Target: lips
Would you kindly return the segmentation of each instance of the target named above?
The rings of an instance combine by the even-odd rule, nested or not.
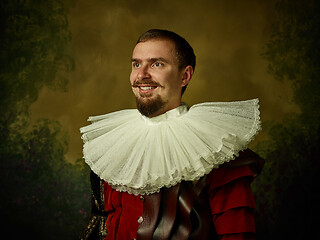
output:
[[[140,93],[144,94],[145,93],[150,93],[159,87],[161,86],[157,83],[151,80],[146,80],[144,81],[135,81],[132,86],[133,87],[138,88]]]
[[[151,90],[157,88],[157,86],[139,86],[140,89],[144,91]]]
[[[152,96],[149,94],[153,94],[152,93],[157,87],[158,86],[143,85],[139,85],[137,86],[139,90],[140,96],[144,96],[144,97],[148,96]]]

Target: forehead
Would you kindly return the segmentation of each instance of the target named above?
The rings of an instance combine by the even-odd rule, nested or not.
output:
[[[176,62],[177,61],[175,51],[175,46],[173,42],[169,40],[149,40],[145,42],[141,42],[136,45],[133,51],[132,57],[135,59],[141,59],[141,60],[153,58],[164,58],[168,60],[174,61]]]

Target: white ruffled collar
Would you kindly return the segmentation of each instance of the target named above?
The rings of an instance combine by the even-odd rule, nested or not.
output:
[[[194,181],[207,174],[213,169],[224,163],[233,159],[242,150],[246,148],[260,129],[260,123],[258,98],[253,100],[233,102],[211,102],[194,105],[188,111],[188,106],[184,104],[161,115],[151,118],[143,116],[135,109],[125,110],[88,118],[93,123],[80,129],[84,143],[83,153],[86,162],[95,173],[114,188],[120,191],[125,191],[132,194],[151,194],[159,191],[163,187],[170,187],[184,180],[189,181]]]

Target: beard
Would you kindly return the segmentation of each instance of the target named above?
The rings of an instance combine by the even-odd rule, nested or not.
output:
[[[159,95],[155,96],[155,98],[150,98],[149,99],[150,95],[143,95],[145,96],[136,97],[136,102],[137,108],[141,114],[147,117],[150,117],[157,113],[160,109],[164,107],[166,103],[163,101]]]
[[[155,114],[162,108],[166,105],[166,101],[165,103],[160,96],[161,95],[157,95],[153,97],[152,98],[152,94],[144,94],[138,93],[136,96],[136,102],[137,108],[141,114],[147,117],[151,117]],[[140,83],[141,84],[149,84],[153,86],[162,87],[164,87],[162,85],[156,82],[151,79],[144,79],[142,80],[136,80],[132,85],[133,88],[138,88]]]

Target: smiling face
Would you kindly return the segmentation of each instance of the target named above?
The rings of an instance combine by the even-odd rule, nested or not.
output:
[[[135,95],[138,109],[142,114],[148,117],[153,117],[165,113],[165,112],[177,107],[181,104],[181,91],[182,87],[188,84],[191,78],[193,71],[191,65],[180,70],[177,58],[174,44],[171,40],[154,39],[145,42],[141,42],[136,45],[133,51],[132,60],[132,69],[130,77],[130,81],[134,95]]]

